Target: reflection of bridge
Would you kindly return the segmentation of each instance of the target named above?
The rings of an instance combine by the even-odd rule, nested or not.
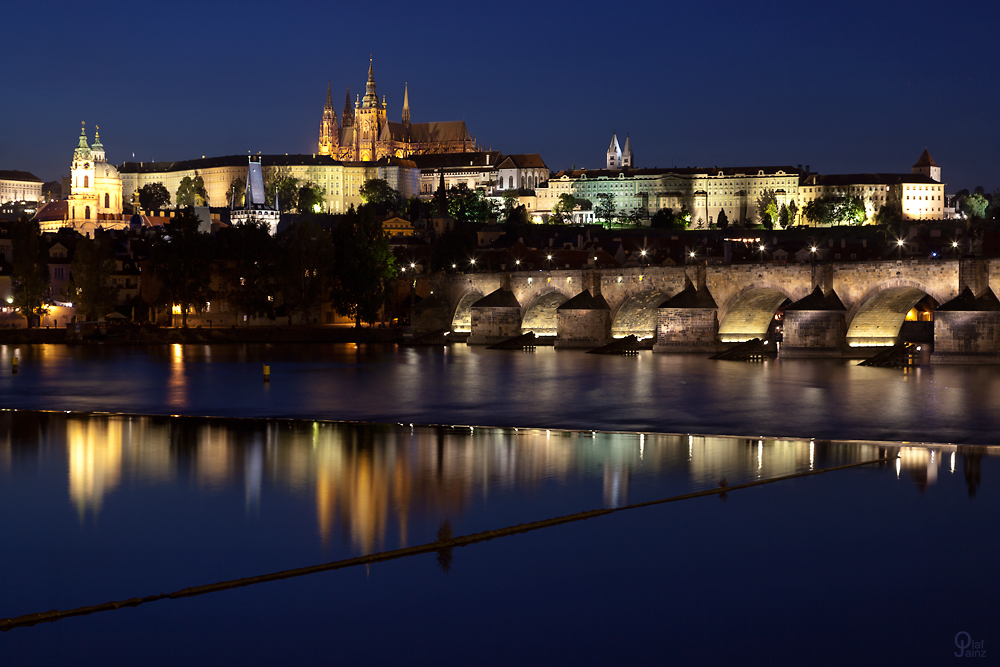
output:
[[[784,352],[790,355],[836,355],[847,349],[891,345],[905,337],[904,319],[932,321],[936,359],[989,358],[999,356],[1000,306],[990,287],[991,265],[999,260],[892,260],[888,261],[627,268],[618,270],[565,270],[436,276],[419,278],[416,292],[423,298],[413,310],[414,334],[442,329],[470,333],[469,343],[491,343],[530,331],[540,336],[554,336],[556,347],[595,347],[614,337],[655,338],[654,352],[709,351],[725,344],[766,336],[775,320],[783,320]]]

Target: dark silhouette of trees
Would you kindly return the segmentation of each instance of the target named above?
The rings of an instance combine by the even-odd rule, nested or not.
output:
[[[200,222],[191,209],[187,209],[169,222],[154,240],[150,249],[150,261],[152,273],[159,285],[156,302],[169,308],[176,304],[180,307],[183,327],[187,328],[188,312],[201,312],[211,297],[210,287],[212,260],[209,236],[198,231]]]
[[[12,265],[13,305],[26,320],[29,327],[34,323],[35,319],[48,312],[44,302],[49,286],[49,275],[47,261],[47,251],[42,242],[39,222],[21,219],[11,225],[13,261]]]

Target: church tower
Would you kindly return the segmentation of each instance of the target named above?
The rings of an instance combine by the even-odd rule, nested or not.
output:
[[[97,197],[94,180],[95,176],[95,168],[92,151],[88,143],[84,122],[81,127],[78,145],[74,151],[71,173],[71,191],[68,204],[70,220],[88,223],[97,219]]]
[[[320,134],[318,146],[318,154],[326,156],[336,155],[336,151],[339,146],[339,133],[336,114],[333,106],[330,85],[328,81],[328,88],[326,100],[321,121]]]
[[[378,153],[378,142],[383,129],[387,127],[385,105],[380,102],[377,96],[372,60],[370,63],[365,95],[355,109],[354,126],[355,146],[354,159],[365,162],[377,160],[381,157]]]
[[[941,168],[933,159],[926,148],[925,149],[918,160],[911,169],[912,174],[924,175],[937,182],[941,182]]]
[[[627,135],[625,146],[622,152],[621,163],[621,167],[634,167],[634,158],[628,134]]]
[[[622,165],[622,151],[615,132],[613,134],[611,142],[607,152],[607,169],[619,169]]]

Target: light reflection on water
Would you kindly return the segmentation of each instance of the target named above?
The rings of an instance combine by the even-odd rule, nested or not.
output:
[[[36,345],[0,347],[0,407],[12,408],[251,417],[285,417],[382,422],[433,423],[721,434],[998,444],[1000,410],[989,397],[1000,393],[1000,369],[989,367],[926,367],[907,375],[890,369],[862,368],[849,361],[799,360],[751,364],[711,361],[697,355],[657,355],[647,352],[631,358],[540,348],[533,353],[493,351],[459,345],[441,350],[364,345],[222,345],[125,347]],[[16,377],[8,370],[15,349],[22,362]],[[263,382],[261,364],[271,366],[271,381]]]

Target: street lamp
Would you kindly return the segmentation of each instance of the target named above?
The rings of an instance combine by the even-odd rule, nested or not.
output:
[[[761,258],[760,260],[762,264],[763,262],[765,249],[765,245],[764,244],[760,244],[759,246],[759,250]]]

